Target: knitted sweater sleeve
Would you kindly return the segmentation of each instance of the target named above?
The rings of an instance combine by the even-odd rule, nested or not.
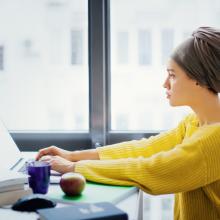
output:
[[[125,158],[113,160],[81,161],[76,163],[75,171],[81,173],[89,180],[106,184],[125,185],[131,185],[136,186],[148,193],[153,194],[162,194],[175,193],[193,190],[220,179],[220,147],[220,135],[219,137],[220,125],[217,129],[210,129],[212,128],[200,129],[189,138],[185,138],[183,142],[170,150],[166,151],[162,151],[147,158],[143,157],[133,158]]]
[[[140,156],[147,157],[148,157],[161,151],[166,151],[171,149],[178,144],[181,143],[185,134],[185,124],[186,124],[189,117],[187,117],[183,120],[182,120],[176,128],[169,131],[163,132],[158,135],[154,136],[152,136],[148,139],[144,138],[140,140],[134,140],[120,143],[97,148],[98,153],[101,160],[111,159],[130,158],[128,157],[136,158]]]

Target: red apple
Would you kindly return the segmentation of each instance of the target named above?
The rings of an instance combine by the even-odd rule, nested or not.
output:
[[[61,176],[60,185],[61,188],[66,195],[71,196],[78,195],[83,191],[85,187],[86,181],[85,177],[79,173],[69,172],[70,173],[66,173]]]

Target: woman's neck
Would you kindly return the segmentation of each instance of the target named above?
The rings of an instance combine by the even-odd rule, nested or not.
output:
[[[202,99],[198,99],[196,103],[195,104],[191,106],[192,110],[196,113],[197,117],[198,117],[200,126],[207,124],[211,124],[220,122],[220,100],[218,96],[219,95],[211,95],[208,97],[203,97]]]

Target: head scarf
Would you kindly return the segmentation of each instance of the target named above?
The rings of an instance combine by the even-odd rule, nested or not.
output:
[[[209,27],[200,27],[193,32],[191,37],[186,40],[175,49],[171,57],[186,73],[190,78],[196,81],[199,85],[207,87],[210,90],[215,93],[220,93],[220,29],[216,29]]]

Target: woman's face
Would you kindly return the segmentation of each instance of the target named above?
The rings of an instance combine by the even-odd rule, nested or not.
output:
[[[186,74],[179,66],[175,61],[171,60],[170,59],[167,65],[167,77],[163,85],[164,88],[166,88],[166,94],[168,99],[171,106],[190,106],[192,105],[198,90],[198,86],[196,85],[196,81],[189,78]]]

